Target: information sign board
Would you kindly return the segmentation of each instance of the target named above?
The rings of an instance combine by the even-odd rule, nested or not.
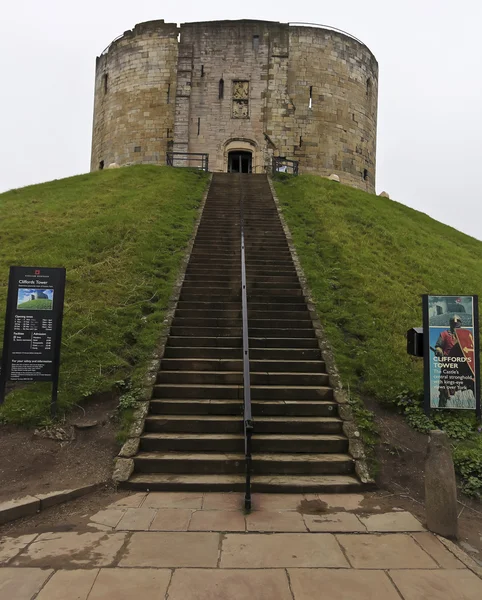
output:
[[[425,409],[441,408],[450,409],[467,409],[476,410],[480,416],[480,380],[479,349],[478,308],[478,296],[438,296],[424,295],[423,300],[425,392]]]
[[[53,404],[56,400],[60,359],[60,349],[66,273],[64,268],[21,267],[11,267],[9,279],[0,382],[0,403],[4,401],[6,381],[22,382],[45,381],[53,383]]]

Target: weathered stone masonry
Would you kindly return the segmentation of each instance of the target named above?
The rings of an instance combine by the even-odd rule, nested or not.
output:
[[[165,164],[166,150],[209,153],[210,171],[227,171],[229,151],[251,151],[253,172],[263,172],[270,168],[272,156],[279,156],[300,161],[300,172],[324,175],[337,174],[343,183],[373,192],[375,183],[378,63],[366,45],[346,34],[319,27],[299,26],[263,21],[225,21],[183,24],[179,27],[159,20],[138,25],[113,42],[97,60],[91,170],[114,163],[121,165],[141,163]]]

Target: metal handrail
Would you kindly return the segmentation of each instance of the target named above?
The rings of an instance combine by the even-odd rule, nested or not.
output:
[[[184,152],[168,151],[166,154],[166,165],[174,167],[179,166],[179,162],[182,161],[186,162],[185,166],[193,168],[199,168],[205,171],[209,171],[209,153],[194,153]],[[193,161],[201,164],[200,166],[191,164]]]
[[[244,189],[241,187],[240,210],[241,254],[242,305],[243,343],[243,371],[244,421],[245,455],[246,480],[245,489],[245,508],[247,511],[251,510],[251,470],[252,466],[251,445],[251,441],[254,425],[252,415],[251,400],[250,377],[249,344],[248,312],[247,303],[247,291],[245,249],[244,220]]]
[[[273,157],[272,168],[273,175],[278,172],[289,172],[290,168],[292,175],[297,176],[299,172],[299,161],[296,161],[278,157]]]

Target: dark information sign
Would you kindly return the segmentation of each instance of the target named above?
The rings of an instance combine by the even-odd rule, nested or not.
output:
[[[425,295],[423,299],[425,391],[425,410],[436,408],[475,410],[480,418],[480,386],[478,296],[433,296]]]
[[[54,386],[53,398],[56,399],[60,359],[60,348],[63,312],[66,273],[64,268],[21,267],[11,267],[9,279],[0,383],[0,404],[4,400],[6,381],[28,382],[39,381],[53,382]]]

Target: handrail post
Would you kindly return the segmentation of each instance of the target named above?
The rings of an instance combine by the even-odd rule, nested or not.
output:
[[[251,511],[251,465],[252,460],[251,451],[251,440],[253,429],[253,423],[251,405],[250,374],[249,351],[249,335],[247,301],[247,285],[246,272],[245,249],[244,222],[244,189],[241,187],[240,208],[241,257],[242,312],[243,336],[243,355],[244,423],[245,451],[246,478],[245,491],[245,511]]]

